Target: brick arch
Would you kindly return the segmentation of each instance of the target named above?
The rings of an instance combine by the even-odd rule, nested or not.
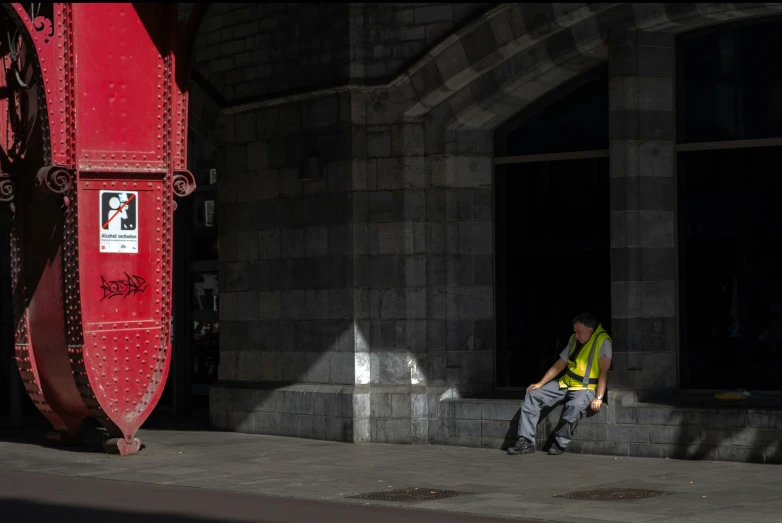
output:
[[[424,120],[433,154],[443,153],[458,134],[492,130],[542,96],[577,76],[608,60],[608,39],[626,31],[679,33],[732,21],[782,15],[782,3],[764,4],[669,4],[615,3],[611,4],[502,4],[454,34],[408,71],[407,75],[395,83],[399,89],[408,80],[414,99],[403,113],[407,121]],[[446,134],[442,139],[431,135],[442,133]]]
[[[573,46],[558,56],[544,56],[541,61],[501,84],[490,78],[482,78],[477,81],[493,86],[480,97],[473,96],[474,91],[457,93],[449,103],[451,118],[445,125],[449,130],[494,130],[507,120],[550,92],[566,84],[571,80],[608,61],[608,46],[601,37],[577,47]]]
[[[608,27],[632,16],[627,4],[502,4],[454,34],[408,71],[408,78],[417,100],[403,113],[406,120],[424,119],[429,127],[444,126],[449,129],[492,129],[521,109],[530,101],[573,77],[607,60],[606,32]]]
[[[782,16],[782,3],[749,4],[733,3],[703,3],[689,4],[659,3],[657,4],[645,4],[637,6],[637,10],[632,28],[642,31],[654,31],[676,33],[682,33],[713,25],[757,18]]]

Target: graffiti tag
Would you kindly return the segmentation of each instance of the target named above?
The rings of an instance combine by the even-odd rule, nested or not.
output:
[[[139,293],[143,293],[148,287],[145,279],[135,275],[131,276],[124,272],[126,279],[112,280],[108,281],[101,275],[101,288],[103,291],[103,296],[101,300],[118,296],[125,298]]]

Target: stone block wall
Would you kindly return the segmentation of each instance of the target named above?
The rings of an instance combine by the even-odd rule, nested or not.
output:
[[[222,143],[218,163],[221,175],[218,215],[220,223],[221,361],[218,377],[225,387],[236,390],[227,396],[215,393],[212,410],[229,412],[216,422],[217,426],[280,434],[290,432],[297,422],[303,425],[301,436],[319,437],[336,418],[346,426],[334,433],[352,433],[352,409],[355,375],[353,202],[350,160],[353,144],[350,122],[350,98],[347,92],[299,102],[265,105],[235,114],[225,114],[220,118],[218,134]],[[303,179],[311,157],[318,157],[323,174]],[[331,408],[333,401],[347,401],[348,407]],[[278,425],[271,424],[269,415],[279,413]],[[296,405],[311,403],[305,413]],[[249,412],[249,421],[240,423],[240,418]],[[287,389],[288,384],[298,384],[304,388]]]
[[[710,460],[768,463],[782,463],[782,449],[779,444],[779,435],[782,428],[782,418],[776,410],[720,407],[689,407],[668,403],[638,402],[643,396],[642,390],[618,396],[604,413],[585,419],[569,449],[574,452],[660,458]],[[559,408],[540,426],[539,435],[542,442],[547,432],[553,429],[559,416]]]
[[[712,6],[707,16],[658,4],[506,4],[487,11],[487,4],[344,4],[348,33],[345,86],[317,91],[303,77],[338,78],[301,64],[293,83],[259,87],[257,78],[241,76],[219,86],[225,98],[239,99],[239,87],[258,96],[273,94],[279,98],[224,110],[215,133],[221,144],[221,293],[223,333],[220,381],[211,391],[213,426],[231,430],[357,441],[460,444],[498,448],[515,439],[519,400],[469,400],[464,397],[492,394],[494,381],[493,129],[567,81],[600,64],[609,63],[612,288],[614,368],[610,376],[611,403],[599,414],[585,418],[571,452],[757,459],[776,459],[766,443],[778,429],[774,415],[742,413],[721,433],[719,416],[706,409],[685,415],[679,409],[641,404],[649,394],[677,389],[673,69],[673,33],[680,19],[693,26],[732,16]],[[322,180],[300,180],[297,173],[315,152],[326,166]],[[541,423],[540,444],[558,419],[558,409]],[[278,26],[261,29],[261,18],[287,17],[266,11],[258,20],[258,33],[274,33]],[[687,428],[690,414],[699,420],[696,429]],[[473,21],[454,33],[453,27],[468,19]],[[289,13],[307,4],[287,4]]]
[[[351,9],[351,30],[353,37],[351,44],[351,78],[384,79],[397,75],[414,60],[420,57],[436,43],[449,35],[455,28],[471,20],[495,4],[485,3],[370,3],[354,5]]]
[[[438,106],[426,117],[421,100],[437,100],[425,93],[442,89],[438,82],[460,89],[466,84],[461,70],[486,61],[492,46],[506,45],[513,34],[503,31],[510,19],[503,12],[492,15],[506,24],[489,24],[493,35],[476,54],[457,38],[427,66],[391,85],[282,98],[225,116],[218,130],[228,174],[221,178],[221,284],[224,333],[221,350],[226,354],[217,389],[278,390],[288,381],[310,386],[337,385],[354,395],[353,441],[424,442],[439,430],[437,404],[440,399],[490,393],[494,382],[494,264],[492,188],[492,129],[457,130],[448,125],[461,105]],[[312,147],[334,156],[323,161],[335,163],[321,182],[297,182],[295,175],[297,165]],[[213,408],[225,412],[247,412],[245,393],[214,393]],[[332,317],[331,296],[352,289],[352,309],[344,308],[345,317]],[[335,262],[350,268],[341,288],[317,279],[333,275]],[[337,344],[324,343],[323,328],[342,333]],[[236,418],[222,413],[221,428],[240,427]],[[329,213],[349,209],[349,217],[334,221]],[[370,22],[355,34],[364,34],[373,26]],[[271,430],[267,424],[256,425],[255,431]],[[469,42],[483,41],[478,30]],[[335,375],[333,361],[337,360],[340,373]],[[440,6],[427,15],[448,10]],[[515,37],[524,38],[521,25]],[[336,240],[348,250],[332,246]]]
[[[497,449],[505,449],[514,444],[516,440],[519,416],[519,400],[495,400],[447,399],[439,403],[437,413],[437,419],[432,421],[430,433],[430,443]]]
[[[612,295],[612,321],[615,341],[612,380],[613,386],[631,389],[673,390],[677,385],[676,233],[675,218],[676,201],[674,144],[675,140],[673,35],[668,33],[626,31],[614,33],[609,58],[609,97]]]
[[[306,103],[274,107],[226,116],[223,124],[228,132],[233,128],[234,135],[222,152],[225,175],[221,180],[218,211],[221,222],[221,283],[224,345],[236,351],[236,366],[233,371],[229,358],[224,370],[228,379],[242,377],[261,380],[353,384],[352,359],[352,292],[353,265],[350,226],[352,215],[352,200],[347,160],[351,145],[349,122],[341,119],[340,107],[349,101],[336,95]],[[321,179],[299,179],[301,170],[312,153],[318,154],[327,174]]]
[[[350,71],[350,29],[347,3],[214,3],[210,7],[199,33],[194,58],[194,70],[203,76],[227,101],[242,100],[291,91],[337,85],[348,80]],[[182,17],[188,8],[182,7]]]
[[[354,388],[335,385],[297,383],[293,384],[248,382],[224,382],[212,388],[210,394],[210,422],[213,428],[246,433],[275,435],[334,441],[353,441],[357,439],[354,434]]]
[[[492,236],[490,183],[491,164],[474,158],[457,162],[456,158],[427,158],[423,156],[423,134],[420,124],[368,126],[367,191],[361,195],[367,199],[366,218],[370,236],[368,257],[370,302],[379,308],[370,311],[372,346],[377,349],[406,348],[413,352],[422,352],[430,361],[424,376],[428,383],[445,384],[445,367],[460,368],[460,352],[491,350],[492,290]],[[482,171],[482,185],[459,186],[456,170],[460,169]],[[378,377],[378,384],[397,384],[410,381],[408,376]],[[442,364],[450,352],[451,363]]]
[[[268,423],[271,407],[280,415],[297,416],[312,438],[323,432],[309,432],[310,417],[329,419],[328,410],[301,414],[285,412],[286,403],[276,397],[284,391],[289,396],[303,393],[283,387],[306,385],[314,397],[322,393],[318,386],[341,386],[339,394],[353,395],[352,429],[350,441],[427,442],[429,424],[440,398],[489,390],[493,380],[493,256],[491,210],[491,162],[487,156],[427,156],[422,124],[382,122],[370,97],[344,89],[330,95],[297,101],[293,98],[222,117],[217,133],[221,142],[221,184],[218,211],[221,224],[221,349],[220,382],[212,391],[213,424],[222,428],[281,434],[284,427]],[[322,180],[298,180],[300,166],[314,150],[325,166]]]
[[[618,406],[615,415],[615,424],[609,437],[616,442],[617,453],[626,453],[632,456],[647,457],[750,462],[763,463],[782,463],[782,449],[780,445],[780,431],[782,427],[782,416],[778,410],[735,408],[694,408],[678,407],[662,404],[628,402]]]
[[[639,403],[637,393],[619,393],[596,414],[590,413],[580,422],[574,439],[567,448],[568,453],[599,454],[658,458],[712,460],[765,463],[782,463],[782,447],[779,436],[782,430],[782,413],[776,410],[739,408],[691,408],[661,403]],[[516,441],[520,400],[479,400],[457,399],[441,401],[437,408],[438,419],[429,423],[438,428],[430,432],[430,443],[498,449],[506,449]],[[541,419],[536,436],[537,450],[547,450],[551,434],[560,419],[562,408],[558,407]]]
[[[491,196],[492,164],[488,156],[445,154],[431,154],[433,143],[442,141],[426,133],[424,122],[406,121],[397,110],[410,105],[406,86],[367,91],[362,120],[358,114],[354,122],[356,133],[367,136],[365,156],[355,159],[354,197],[361,202],[361,212],[355,216],[357,230],[367,231],[369,251],[364,261],[368,266],[367,280],[357,281],[357,293],[365,298],[368,309],[356,307],[357,326],[369,335],[372,441],[426,442],[439,398],[475,394],[492,389],[494,358],[493,291],[493,234]],[[408,404],[403,410],[383,407],[404,396]],[[397,413],[404,412],[404,422]]]
[[[365,137],[365,142],[354,147],[353,172],[356,308],[357,362],[361,353],[369,362],[369,373],[356,382],[370,386],[369,428],[371,441],[408,443],[428,441],[429,424],[440,398],[491,388],[493,365],[492,238],[490,191],[491,163],[463,162],[462,169],[482,170],[483,186],[458,183],[456,158],[426,157],[427,143],[422,123],[404,121],[375,102],[379,98],[400,96],[399,90],[385,89],[368,93],[354,93],[354,136]]]
[[[481,3],[391,3],[369,4],[327,3],[215,3],[210,6],[199,33],[194,58],[194,70],[206,79],[228,103],[262,97],[338,86],[353,81],[384,81],[399,73],[422,55],[437,42],[493,4]],[[193,4],[179,4],[179,19],[185,21],[192,10]]]

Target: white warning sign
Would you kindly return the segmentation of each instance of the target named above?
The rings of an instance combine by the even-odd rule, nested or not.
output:
[[[100,191],[100,252],[107,253],[119,253],[138,254],[138,192],[116,191]]]

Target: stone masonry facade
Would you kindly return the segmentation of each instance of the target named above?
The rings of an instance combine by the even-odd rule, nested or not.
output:
[[[349,82],[371,83],[390,79],[458,27],[493,5],[485,3],[398,3],[353,4],[343,3],[215,3],[210,8],[201,27],[194,57],[194,72],[206,79],[222,98],[233,103],[252,98],[340,86]],[[180,20],[186,20],[194,4],[180,4]]]
[[[190,117],[218,145],[220,247],[221,359],[218,382],[210,391],[210,422],[217,429],[356,442],[429,443],[503,447],[515,437],[519,400],[489,400],[494,390],[494,285],[493,130],[576,75],[609,64],[613,369],[610,375],[611,401],[599,415],[587,417],[573,445],[574,451],[634,455],[774,461],[775,449],[756,450],[782,420],[760,413],[737,413],[726,426],[716,415],[644,403],[650,395],[677,390],[677,312],[676,307],[674,46],[677,33],[738,18],[779,14],[780,4],[214,4],[206,18],[197,45]],[[540,425],[540,436],[554,424],[556,411]]]

